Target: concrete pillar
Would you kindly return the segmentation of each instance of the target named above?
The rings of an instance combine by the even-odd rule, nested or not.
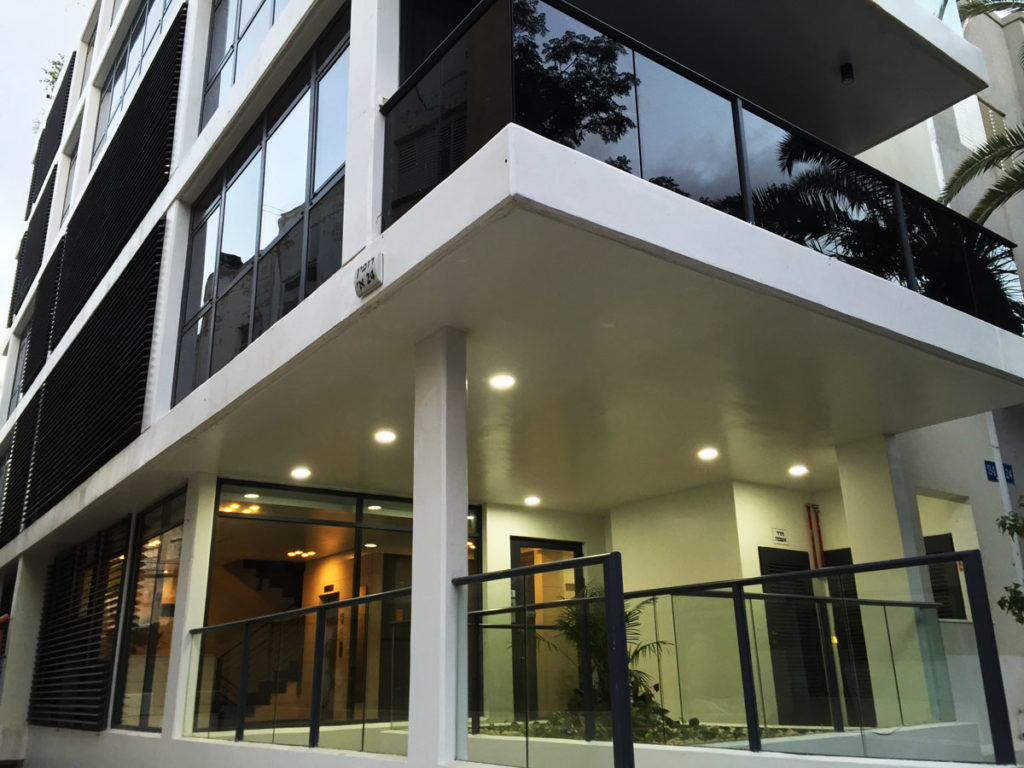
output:
[[[2,695],[0,699],[0,760],[23,760],[27,739],[27,716],[45,589],[47,571],[51,554],[47,548],[37,548],[21,558],[18,565],[10,621],[6,629],[8,636]]]
[[[188,485],[182,543],[181,562],[175,610],[175,621],[171,642],[165,710],[170,715],[164,720],[163,735],[165,739],[179,738],[190,731],[195,704],[195,683],[197,679],[199,663],[199,641],[190,634],[190,630],[204,625],[210,559],[212,554],[217,485],[216,475],[201,474],[191,477]]]
[[[391,96],[399,85],[399,39],[400,3],[390,0],[351,0],[350,71],[348,99],[346,186],[343,237],[343,263],[347,263],[380,234],[383,175],[384,119],[379,110],[383,100]]]
[[[861,606],[861,613],[879,727],[928,723],[951,716],[951,691],[935,615],[910,607]],[[836,447],[841,488],[853,561],[858,564],[925,554],[915,490],[906,477],[896,444],[891,436],[877,436]],[[895,601],[932,602],[932,593],[926,568],[921,567],[857,575],[858,597]]]
[[[457,593],[450,580],[467,572],[466,533],[468,504],[466,430],[466,344],[464,332],[445,327],[416,346],[414,464],[414,499],[415,521],[413,537],[410,699],[409,766],[433,767],[451,762],[455,755],[457,685]]]

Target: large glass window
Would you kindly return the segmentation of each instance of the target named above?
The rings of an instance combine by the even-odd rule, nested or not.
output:
[[[185,499],[183,492],[140,516],[137,523],[132,551],[134,560],[133,606],[126,631],[114,721],[117,726],[159,731],[163,723],[165,698],[180,565]]]
[[[205,126],[220,104],[224,94],[229,90],[250,59],[269,29],[279,17],[288,0],[220,0],[213,6],[208,43],[207,71],[201,125]]]
[[[222,367],[340,268],[343,207],[348,65],[348,6],[330,26],[308,59],[300,65],[194,209],[189,262],[183,296],[183,330],[179,347],[176,402]],[[216,13],[261,13],[254,1],[223,0]]]
[[[113,130],[113,124],[130,101],[132,89],[136,86],[147,63],[147,56],[155,52],[154,40],[158,39],[169,0],[146,0],[139,8],[130,27],[130,32],[114,60],[114,65],[104,85],[97,122],[93,155],[97,155]],[[88,69],[83,76],[88,77]]]

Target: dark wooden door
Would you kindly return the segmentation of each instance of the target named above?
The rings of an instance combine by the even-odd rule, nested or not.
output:
[[[833,723],[822,641],[822,630],[816,605],[813,596],[812,582],[807,579],[771,581],[763,586],[766,594],[792,595],[798,599],[767,599],[765,607],[771,664],[780,725],[829,725]],[[759,547],[759,561],[762,575],[811,570],[808,552],[787,549]]]
[[[857,603],[841,602],[832,606],[834,633],[836,638],[840,672],[848,723],[853,726],[874,727],[877,723],[861,610]],[[855,575],[847,575],[828,577],[829,596],[853,601],[858,597]],[[828,567],[852,564],[852,554],[849,548],[824,551],[824,564]]]

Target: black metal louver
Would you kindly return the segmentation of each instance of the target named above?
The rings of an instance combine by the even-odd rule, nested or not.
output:
[[[26,354],[23,375],[20,385],[22,392],[26,391],[33,383],[46,361],[48,352],[52,350],[50,339],[53,311],[56,298],[65,242],[63,238],[59,243],[46,267],[43,271],[38,284],[30,327],[29,345]]]
[[[183,5],[159,49],[68,223],[65,255],[53,325],[52,343],[56,345],[135,231],[167,183],[172,155],[174,127],[187,5]]]
[[[64,124],[69,100],[76,53],[72,53],[64,72],[62,82],[55,92],[52,105],[38,142],[34,160],[34,164],[25,216],[27,220],[48,171],[61,146]]]
[[[15,426],[4,493],[4,497],[0,519],[0,546],[6,545],[21,532],[26,497],[29,489],[33,455],[34,440],[42,396],[42,392],[38,392],[20,414]]]
[[[28,526],[141,434],[164,230],[161,219],[46,379],[42,390],[45,394],[36,431],[30,486],[24,509],[24,526]]]
[[[29,708],[28,721],[36,725],[100,731],[106,726],[112,676],[117,625],[129,538],[129,519],[56,556],[48,569]]]
[[[56,174],[52,173],[44,191],[30,221],[19,251],[18,260],[12,293],[8,322],[9,327],[25,299],[28,291],[39,269],[43,259]]]

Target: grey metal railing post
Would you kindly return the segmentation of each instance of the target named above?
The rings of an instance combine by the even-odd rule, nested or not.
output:
[[[614,768],[634,768],[631,698],[629,675],[621,556],[617,551],[608,555],[603,564],[610,702],[612,719],[613,762]]]
[[[756,688],[750,646],[750,633],[742,585],[735,585],[732,589],[741,676],[748,735],[749,750],[757,752],[762,749],[756,698]]]
[[[325,640],[326,617],[327,609],[317,611],[316,617],[312,679],[309,740],[309,747],[314,748],[318,746],[320,727],[322,687],[322,670]]]
[[[976,645],[994,752],[995,762],[1002,765],[1011,765],[1016,763],[1013,739],[999,659],[993,622],[980,553],[977,549],[966,553],[963,561],[967,594],[974,628]]]
[[[731,99],[738,168],[741,185],[741,195],[744,220],[751,224],[755,223],[752,188],[750,183],[749,160],[747,151],[746,134],[742,99],[737,98]]]
[[[917,277],[910,243],[905,204],[902,191],[902,185],[894,181],[893,188],[894,214],[896,220],[904,274],[907,280],[908,287],[915,292],[921,292],[920,284]]]
[[[242,741],[244,737],[247,692],[248,682],[249,655],[251,639],[251,622],[243,625],[243,634],[240,665],[235,730],[235,741]]]

